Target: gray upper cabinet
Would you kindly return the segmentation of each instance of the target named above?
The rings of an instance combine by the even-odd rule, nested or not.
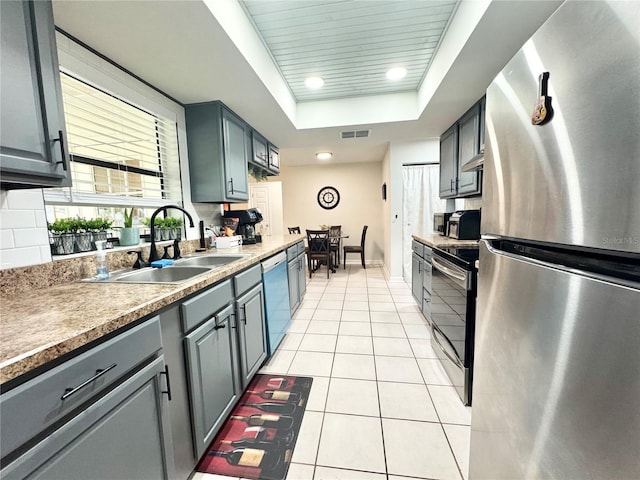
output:
[[[51,2],[44,1],[0,1],[1,40],[0,73],[1,94],[0,165],[1,185],[3,189],[70,186],[71,182],[66,151],[66,134]]]
[[[185,106],[192,201],[207,203],[243,202],[248,200],[248,168],[249,154],[247,142],[249,126],[220,102],[216,101],[189,105]]]
[[[268,170],[273,173],[278,174],[280,170],[280,158],[279,149],[273,145],[269,143],[269,159]]]
[[[440,143],[440,198],[453,198],[457,195],[456,180],[458,149],[458,125],[455,124],[441,136]]]
[[[454,198],[481,195],[482,179],[482,171],[463,172],[462,168],[464,164],[479,154],[484,137],[484,116],[483,99],[475,105],[441,136],[440,145],[440,198]]]
[[[253,129],[251,133],[252,143],[252,163],[262,167],[267,168],[269,160],[269,155],[268,142],[264,137],[254,130]]]
[[[462,166],[468,161],[479,153],[480,145],[480,106],[477,104],[459,120],[458,160],[457,173],[458,177],[457,192],[457,196],[463,196],[472,195],[480,193],[480,174],[476,171],[465,172],[461,171]]]

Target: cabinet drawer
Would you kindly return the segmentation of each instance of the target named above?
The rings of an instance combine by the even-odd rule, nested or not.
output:
[[[297,253],[298,255],[306,253],[305,252],[305,245],[303,241],[300,242],[296,244],[297,248]]]
[[[117,336],[13,389],[0,397],[0,436],[2,448],[2,457],[50,426],[78,406],[104,390],[114,381],[162,348],[162,344],[159,317],[154,318]]]
[[[424,247],[422,243],[415,241],[417,240],[412,240],[412,249],[418,256],[423,257],[423,251]]]
[[[260,263],[254,266],[238,274],[234,278],[234,284],[236,295],[237,296],[241,295],[262,281],[262,276]]]
[[[294,260],[298,255],[298,249],[297,244],[294,245],[286,249],[287,259],[289,261]]]
[[[181,308],[182,327],[184,334],[211,317],[211,313],[217,311],[233,301],[233,294],[230,280],[226,280],[221,283],[202,293],[182,303]]]

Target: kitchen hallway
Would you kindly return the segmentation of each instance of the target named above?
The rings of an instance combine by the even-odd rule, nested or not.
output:
[[[314,377],[314,381],[287,478],[291,480],[321,479],[334,480],[466,479],[468,467],[471,408],[463,406],[431,347],[429,329],[405,282],[386,282],[381,268],[370,267],[366,269],[353,265],[344,270],[340,269],[327,280],[323,270],[309,279],[304,301],[296,313],[287,335],[275,353],[259,373]],[[228,477],[197,473],[193,480],[214,480]]]

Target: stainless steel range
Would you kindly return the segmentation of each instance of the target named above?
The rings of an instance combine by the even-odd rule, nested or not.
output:
[[[478,247],[467,246],[463,247],[433,247],[432,272],[431,320],[431,343],[458,394],[465,405],[471,405],[473,369],[473,359],[477,281],[477,271],[474,264],[478,257]]]

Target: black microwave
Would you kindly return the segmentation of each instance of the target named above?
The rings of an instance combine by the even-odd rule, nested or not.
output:
[[[452,213],[435,213],[433,219],[433,232],[437,232],[441,235],[446,236],[448,235],[448,225],[449,219]]]

